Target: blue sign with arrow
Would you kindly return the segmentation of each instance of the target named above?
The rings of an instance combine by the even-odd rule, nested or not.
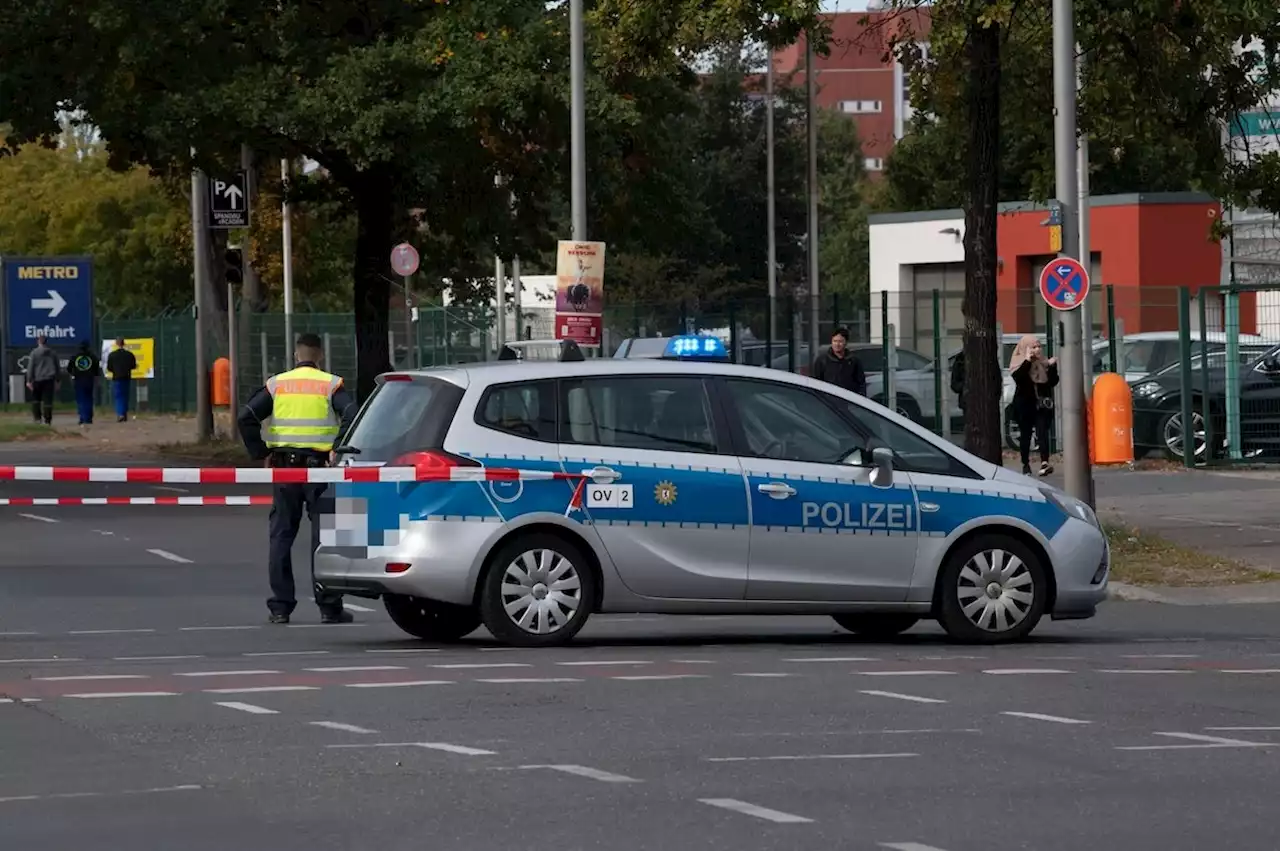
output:
[[[37,336],[45,336],[52,347],[70,347],[92,339],[94,331],[93,264],[91,257],[56,257],[44,258],[4,257],[3,262],[3,283],[6,320],[6,345],[11,348],[27,348],[35,346]]]
[[[1039,278],[1039,287],[1040,293],[1046,302],[1055,309],[1065,311],[1076,309],[1084,302],[1089,290],[1089,275],[1083,265],[1073,258],[1066,257],[1057,259],[1045,266]]]

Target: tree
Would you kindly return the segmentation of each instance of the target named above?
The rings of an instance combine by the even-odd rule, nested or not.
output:
[[[818,180],[820,188],[819,209],[820,293],[853,296],[855,303],[865,303],[869,297],[869,248],[866,174],[856,124],[848,117],[835,110],[823,109],[818,112]]]
[[[938,0],[930,5],[931,27],[929,56],[915,48],[914,15],[923,4],[917,0],[890,0],[906,27],[889,41],[908,67],[912,105],[919,110],[908,137],[888,159],[889,204],[910,206],[949,206],[960,200],[966,215],[965,351],[970,402],[966,409],[966,448],[997,463],[1000,458],[998,431],[999,384],[994,343],[996,201],[1001,199],[1045,198],[1052,193],[1052,123],[1051,12],[1049,0]],[[1077,37],[1085,57],[1084,86],[1080,96],[1080,130],[1090,135],[1098,173],[1092,178],[1095,192],[1196,188],[1230,199],[1280,211],[1280,155],[1272,154],[1237,163],[1229,162],[1221,144],[1222,127],[1280,85],[1280,67],[1274,47],[1280,40],[1280,7],[1266,0],[1209,0],[1196,4],[1138,0],[1118,6],[1108,0],[1076,0]],[[1238,48],[1254,41],[1267,47],[1252,56]]]

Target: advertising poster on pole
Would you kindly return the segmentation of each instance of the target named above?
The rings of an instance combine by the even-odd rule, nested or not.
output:
[[[556,340],[571,339],[581,347],[599,347],[602,343],[605,243],[562,240],[558,242],[556,300]]]

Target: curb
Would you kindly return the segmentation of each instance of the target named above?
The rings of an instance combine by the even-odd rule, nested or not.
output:
[[[1244,585],[1189,587],[1177,587],[1155,586],[1145,587],[1113,582],[1109,585],[1107,599],[1131,602],[1145,602],[1181,606],[1239,605],[1248,604],[1271,604],[1280,603],[1280,582],[1263,582]]]

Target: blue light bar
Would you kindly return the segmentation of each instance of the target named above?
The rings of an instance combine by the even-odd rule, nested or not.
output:
[[[718,337],[693,335],[673,336],[668,342],[663,354],[663,358],[714,360],[728,360],[728,354],[723,342]]]

